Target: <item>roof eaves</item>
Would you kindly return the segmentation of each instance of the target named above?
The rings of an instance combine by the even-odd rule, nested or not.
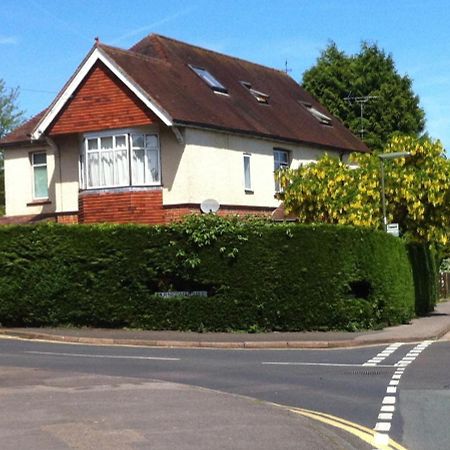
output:
[[[283,136],[240,129],[225,127],[178,119],[174,119],[173,126],[176,127],[183,127],[197,129],[212,130],[225,133],[232,133],[238,135],[249,137],[253,137],[261,139],[277,141],[281,143],[292,144],[305,144],[316,148],[327,149],[334,151],[348,153],[354,152],[363,153],[370,153],[369,149],[346,148],[339,146],[334,146],[330,144],[326,144],[293,138],[283,137]]]

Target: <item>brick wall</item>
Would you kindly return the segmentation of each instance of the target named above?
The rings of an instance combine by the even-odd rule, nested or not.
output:
[[[218,216],[237,215],[244,216],[249,215],[270,216],[274,210],[274,208],[236,206],[230,205],[222,205],[218,212]],[[180,220],[184,216],[188,214],[201,214],[200,205],[194,204],[187,205],[170,205],[164,206],[166,223]]]
[[[79,222],[78,213],[63,214],[59,213],[61,214],[56,213],[56,221],[57,223],[66,224],[75,224]]]
[[[162,202],[162,189],[150,189],[148,190],[134,190],[119,192],[100,192],[88,191],[80,193],[79,200],[79,223],[99,223],[103,222],[124,223],[161,224],[165,222],[165,217]]]
[[[65,134],[70,133],[92,131],[150,124],[157,120],[155,115],[145,107],[139,99],[101,63],[97,63],[75,92],[72,99],[68,101],[49,129],[50,135]]]

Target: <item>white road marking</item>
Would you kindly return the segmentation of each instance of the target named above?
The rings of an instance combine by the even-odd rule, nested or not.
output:
[[[392,405],[396,403],[396,397],[394,396],[385,396],[382,401],[383,405]]]
[[[391,428],[391,422],[395,411],[396,395],[388,395],[383,398],[382,404],[378,418],[381,422],[377,422],[374,428],[375,434],[376,432],[374,441],[378,448],[382,448],[388,445],[389,439],[389,432]],[[406,369],[420,354],[424,350],[433,342],[431,341],[425,341],[417,345],[411,350],[399,361],[395,364],[396,370],[392,377],[386,390],[386,394],[397,394],[397,390],[401,377]]]
[[[376,445],[381,446],[387,446],[389,442],[389,435],[385,433],[376,433],[375,436],[374,440]]]
[[[378,364],[379,363],[385,359],[398,349],[399,347],[403,345],[404,344],[399,342],[390,345],[374,357],[370,359],[365,363],[364,362],[363,366],[377,366]]]
[[[391,423],[389,422],[378,422],[375,427],[374,430],[377,431],[389,431],[391,427]]]
[[[288,365],[297,366],[320,366],[341,367],[362,367],[365,365],[359,364],[351,364],[329,363],[320,363],[298,362],[277,362],[267,361],[265,362],[261,362],[262,365],[277,365],[290,366]],[[375,367],[385,367],[389,368],[396,367],[393,365],[378,365]]]
[[[40,355],[59,356],[81,357],[88,358],[96,358],[119,359],[124,359],[147,360],[175,361],[180,361],[180,358],[160,357],[130,356],[108,355],[100,354],[98,355],[88,354],[72,353],[54,352],[27,351],[24,353]]]
[[[395,410],[395,406],[391,405],[383,405],[380,410],[382,412],[392,412],[392,414]]]

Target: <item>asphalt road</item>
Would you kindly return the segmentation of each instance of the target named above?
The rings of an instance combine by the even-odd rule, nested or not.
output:
[[[1,448],[114,448],[118,449],[151,448],[189,449],[194,448],[266,449],[375,448],[362,440],[373,428],[376,442],[381,446],[389,438],[411,450],[450,449],[450,390],[449,360],[450,342],[444,341],[338,350],[207,350],[92,346],[6,340],[0,340],[0,399],[7,414],[0,416]],[[28,442],[32,438],[35,446],[17,445],[17,433]],[[306,419],[304,409],[328,414],[334,417],[312,415]],[[265,402],[272,402],[289,408],[276,407]],[[240,396],[263,401],[256,402]]]

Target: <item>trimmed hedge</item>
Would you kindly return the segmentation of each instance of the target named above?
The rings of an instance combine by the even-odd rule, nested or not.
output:
[[[2,325],[52,326],[66,324],[78,326],[133,327],[148,329],[214,330],[288,330],[373,328],[407,321],[414,315],[414,287],[408,255],[403,242],[384,233],[341,226],[255,223],[208,216],[189,218],[185,223],[164,227],[152,227],[133,225],[64,225],[12,226],[0,228],[0,321]],[[170,290],[179,291],[206,290],[209,297],[185,297],[163,298],[156,293]]]
[[[426,315],[434,310],[439,297],[438,286],[438,282],[439,270],[436,256],[426,243],[409,242],[408,245],[408,250],[412,267],[415,291],[415,313],[420,316]]]

